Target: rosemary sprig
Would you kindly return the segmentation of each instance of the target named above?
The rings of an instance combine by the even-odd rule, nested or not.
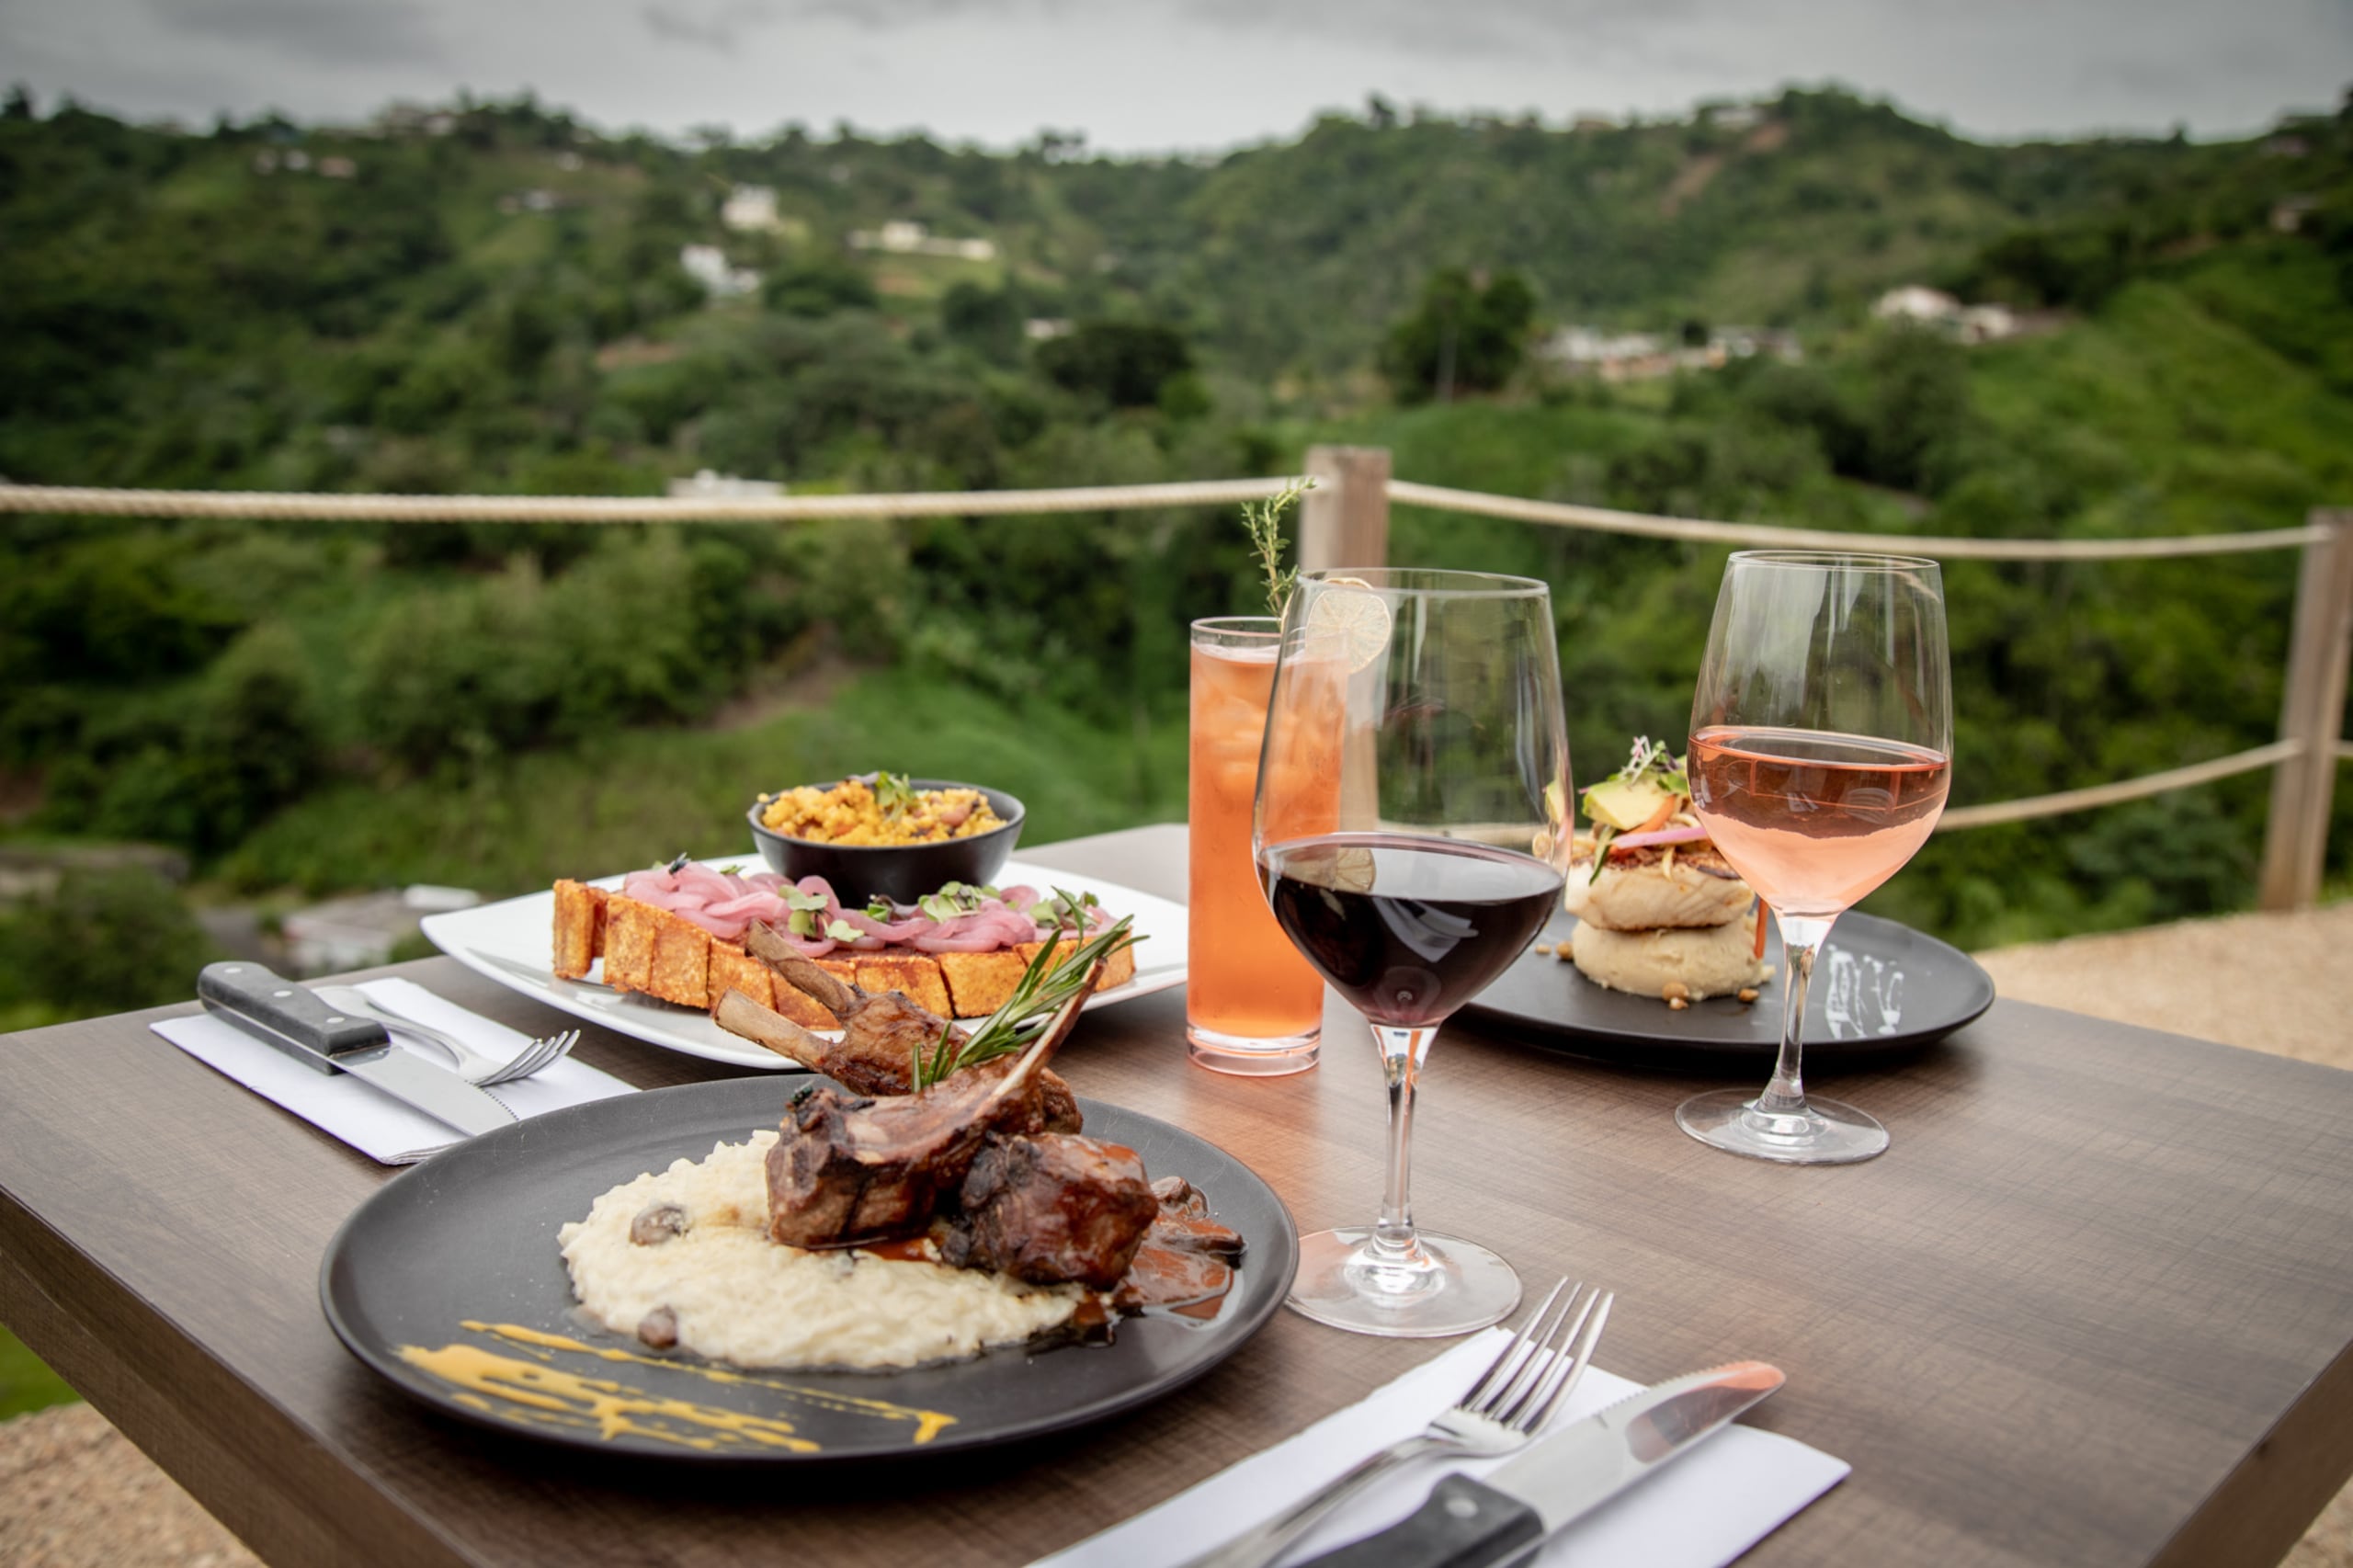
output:
[[[1266,578],[1267,612],[1280,619],[1297,583],[1297,568],[1282,569],[1283,544],[1281,528],[1283,516],[1304,493],[1315,487],[1316,481],[1311,477],[1293,481],[1273,495],[1256,503],[1244,503],[1243,514],[1251,542]]]
[[[913,1092],[919,1092],[960,1071],[1025,1049],[1048,1019],[1082,992],[1096,963],[1140,941],[1129,935],[1132,916],[1126,916],[1081,944],[1060,963],[1053,961],[1066,924],[1083,933],[1084,903],[1079,896],[1056,889],[1061,904],[1052,937],[1043,944],[1004,1004],[957,1044],[952,1030],[944,1030],[927,1060],[919,1043],[912,1047]]]

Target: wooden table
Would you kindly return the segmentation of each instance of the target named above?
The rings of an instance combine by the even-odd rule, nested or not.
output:
[[[1740,1355],[1779,1362],[1790,1383],[1753,1419],[1853,1461],[1854,1475],[1752,1552],[1753,1564],[2270,1564],[2353,1468],[2353,1074],[2008,1002],[1910,1066],[1843,1078],[1840,1090],[1891,1126],[1893,1153],[1853,1168],[1782,1169],[1716,1153],[1678,1134],[1669,1117],[1693,1082],[1588,1064],[1464,1022],[1449,1027],[1425,1081],[1414,1184],[1420,1221],[1498,1244],[1530,1281],[1573,1272],[1619,1291],[1603,1364],[1645,1381]],[[1343,1335],[1286,1313],[1215,1374],[1144,1412],[1021,1452],[806,1484],[790,1472],[716,1479],[593,1461],[456,1426],[395,1395],[341,1350],[316,1306],[317,1263],[334,1227],[389,1174],[167,1046],[144,1027],[173,1007],[0,1039],[0,1317],[228,1525],[275,1562],[1012,1564],[1093,1533],[1298,1430],[1444,1346]],[[1381,1094],[1362,1022],[1335,1004],[1320,1071],[1274,1082],[1228,1079],[1185,1064],[1178,991],[1092,1014],[1059,1064],[1080,1091],[1193,1128],[1247,1161],[1284,1196],[1303,1230],[1370,1219],[1381,1181]],[[1025,852],[1033,859],[1181,897],[1184,831],[1156,827]],[[719,1067],[593,1030],[579,1054],[646,1087],[722,1075]],[[437,958],[396,970],[483,1012],[530,1028],[555,1021],[543,1007]]]

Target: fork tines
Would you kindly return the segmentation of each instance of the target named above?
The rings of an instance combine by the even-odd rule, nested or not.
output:
[[[1540,1430],[1583,1377],[1614,1301],[1614,1294],[1562,1279],[1524,1323],[1516,1335],[1458,1404],[1526,1433]]]

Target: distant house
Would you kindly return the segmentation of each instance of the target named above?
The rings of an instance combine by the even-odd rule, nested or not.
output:
[[[1872,306],[1872,315],[1882,320],[1904,320],[1917,323],[1941,324],[1958,320],[1962,308],[1960,301],[1949,293],[1918,285],[1908,285],[1888,290]]]
[[[499,204],[501,211],[510,214],[522,211],[542,213],[555,210],[562,203],[561,199],[553,191],[541,187],[534,187],[503,197]]]
[[[2020,328],[2016,315],[2006,306],[1989,303],[1963,307],[1954,324],[1957,335],[1963,342],[1975,343],[1996,341],[2017,335]]]
[[[348,179],[355,177],[357,173],[357,165],[351,158],[341,156],[326,156],[317,160],[317,171],[324,178]]]
[[[2268,156],[2300,159],[2309,155],[2310,144],[2303,136],[2293,134],[2279,134],[2269,138],[2261,144],[2261,152]]]
[[[1073,323],[1068,318],[1029,318],[1024,324],[1025,338],[1034,341],[1043,341],[1068,335],[1073,329]]]
[[[718,499],[767,498],[780,496],[786,493],[785,485],[777,482],[747,479],[720,474],[710,469],[704,469],[688,478],[673,478],[667,482],[667,494],[673,498]]]
[[[750,269],[731,267],[723,251],[716,245],[689,244],[680,248],[679,262],[681,267],[705,289],[710,297],[715,300],[740,297],[756,291],[759,285],[759,276]]]
[[[778,212],[776,190],[771,187],[753,185],[736,185],[722,205],[722,221],[729,229],[743,232],[762,232],[778,230],[782,227]]]
[[[952,239],[930,234],[926,224],[913,221],[894,220],[884,222],[879,230],[852,232],[848,241],[854,248],[897,254],[925,255],[981,262],[994,260],[997,253],[993,242],[983,238]]]
[[[1711,125],[1729,131],[1745,131],[1753,129],[1762,121],[1764,111],[1760,106],[1749,103],[1731,103],[1704,106],[1700,110],[1700,117]]]
[[[1611,331],[1588,325],[1570,325],[1559,329],[1535,348],[1538,358],[1578,374],[1612,381],[1654,379],[1686,369],[1712,369],[1761,353],[1794,362],[1802,358],[1802,349],[1793,335],[1776,329],[1732,326],[1713,330],[1703,344],[1687,344],[1655,334]]]
[[[1878,319],[1939,327],[1964,343],[1974,344],[2002,340],[2019,335],[2026,325],[2008,307],[1995,303],[1966,305],[1950,294],[1915,284],[1887,290],[1872,307],[1872,312]]]
[[[2273,205],[2269,214],[2269,225],[2276,232],[2285,235],[2300,233],[2306,218],[2317,209],[2319,204],[2316,197],[2309,193],[2296,193],[2287,196]]]

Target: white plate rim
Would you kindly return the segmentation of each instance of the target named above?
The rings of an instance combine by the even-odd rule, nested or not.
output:
[[[807,1071],[802,1065],[725,1032],[699,1010],[558,979],[551,971],[552,888],[498,902],[426,915],[421,930],[443,953],[486,979],[577,1017],[654,1045],[734,1066],[774,1072]],[[1186,979],[1188,915],[1185,906],[1123,885],[1016,859],[1008,862],[996,876],[998,884],[1064,887],[1080,893],[1092,892],[1113,915],[1133,915],[1135,934],[1150,940],[1138,950],[1138,974],[1123,985],[1097,993],[1084,1005],[1088,1011],[1180,985]],[[702,863],[724,870],[767,869],[758,855],[701,857]],[[617,889],[628,872],[593,879],[588,885]]]

